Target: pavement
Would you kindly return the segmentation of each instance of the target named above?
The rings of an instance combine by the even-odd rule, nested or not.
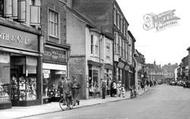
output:
[[[3,119],[17,119],[31,116],[44,114],[49,113],[58,112],[62,111],[60,107],[58,102],[51,102],[51,103],[39,105],[23,107],[13,107],[10,109],[6,109],[0,110],[0,118]],[[125,95],[125,97],[113,97],[107,96],[106,99],[99,98],[84,100],[80,100],[80,105],[73,107],[76,108],[80,108],[88,106],[96,105],[111,102],[118,101],[128,99],[130,99],[130,92],[126,92]],[[148,88],[145,90],[140,90],[138,91],[138,95],[141,95],[148,90]]]

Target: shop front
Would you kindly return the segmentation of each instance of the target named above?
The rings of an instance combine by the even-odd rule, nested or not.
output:
[[[39,46],[39,34],[30,33],[3,26],[0,26],[0,108],[8,108],[14,106],[26,106],[40,104],[41,98],[40,93],[41,71],[40,73],[41,64]]]
[[[107,83],[107,93],[105,94],[110,95],[111,85],[111,84],[113,80],[112,81],[113,77],[112,79],[113,75],[113,66],[110,64],[105,64],[104,67],[104,78],[106,79]]]
[[[117,83],[121,82],[121,85],[125,87],[126,90],[129,90],[130,86],[129,73],[129,68],[130,68],[128,64],[124,59],[120,58],[119,57],[119,61],[114,63],[115,64],[114,67],[115,67],[114,70],[116,75],[115,76],[115,80]]]
[[[101,84],[100,80],[101,74],[101,70],[102,64],[100,63],[89,60],[88,61],[88,74],[89,72],[88,76],[89,75],[88,83],[89,87],[88,85],[89,91],[89,98],[99,98],[101,93],[101,89],[100,82]]]
[[[60,81],[62,77],[66,77],[68,76],[67,71],[67,65],[68,53],[66,49],[61,48],[48,45],[45,45],[44,49],[43,64],[42,66],[43,68],[43,103],[45,103],[54,101],[58,101],[60,98],[60,92],[58,88],[59,84]]]

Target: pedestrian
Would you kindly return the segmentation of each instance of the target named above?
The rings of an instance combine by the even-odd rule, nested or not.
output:
[[[121,82],[120,80],[117,84],[117,94],[119,98],[121,95]]]
[[[117,92],[117,88],[116,83],[114,80],[111,84],[111,97],[114,97],[115,96]]]
[[[102,99],[105,99],[106,91],[106,81],[103,79],[101,79],[102,85],[101,83],[102,93]]]
[[[110,95],[111,97],[111,79],[112,78],[108,77],[107,88],[107,95]]]
[[[80,104],[79,97],[79,91],[80,87],[81,87],[79,82],[76,78],[76,77],[73,76],[72,79],[73,77],[72,90],[73,100],[74,106],[77,102],[78,106]]]

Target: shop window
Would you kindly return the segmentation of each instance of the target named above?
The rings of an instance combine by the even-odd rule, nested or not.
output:
[[[36,90],[37,88],[37,80],[36,82],[37,76],[37,59],[32,57],[27,57],[26,60],[26,99],[29,100],[36,100],[37,98],[37,94]]]
[[[6,103],[10,102],[10,66],[9,62],[10,64],[10,59],[8,54],[0,53],[0,104],[2,103]]]
[[[100,93],[99,84],[98,74],[98,70],[91,70],[92,75],[89,80],[89,95],[91,96],[95,96],[95,95]]]
[[[23,101],[36,100],[37,98],[37,64],[37,60],[35,57],[15,56],[11,56],[11,75],[12,93],[11,98],[13,102],[13,105],[17,105],[18,101]]]
[[[61,80],[61,77],[66,77],[66,71],[64,70],[59,70],[47,69],[43,69],[43,99],[45,99],[49,98],[49,101],[55,101],[60,98],[61,94],[60,90],[59,89],[60,84],[59,86],[59,84]]]

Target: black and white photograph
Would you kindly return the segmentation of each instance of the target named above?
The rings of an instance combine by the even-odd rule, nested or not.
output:
[[[188,27],[190,27],[190,16],[188,12],[190,8],[187,0],[100,0],[0,0],[0,118],[3,119],[190,119],[190,40]]]

